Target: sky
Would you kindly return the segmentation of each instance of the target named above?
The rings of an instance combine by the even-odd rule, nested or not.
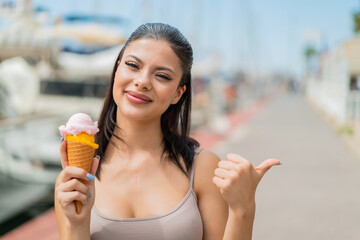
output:
[[[206,0],[134,0],[130,1],[118,0],[97,1],[79,0],[32,0],[33,5],[46,7],[55,17],[71,13],[86,13],[124,17],[129,21],[124,34],[130,34],[136,27],[145,22],[163,22],[168,23],[180,29],[189,40],[193,47],[195,61],[200,61],[215,55],[219,60],[220,69],[226,71],[241,69],[248,71],[269,72],[285,72],[301,77],[304,64],[304,48],[307,44],[311,44],[321,50],[332,50],[354,35],[352,31],[352,13],[356,10],[360,10],[360,0]]]

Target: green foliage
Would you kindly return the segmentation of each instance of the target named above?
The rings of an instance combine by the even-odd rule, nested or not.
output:
[[[314,57],[317,53],[316,49],[313,46],[309,45],[305,47],[304,53],[305,57],[307,60],[307,61]]]
[[[344,125],[340,127],[339,126],[338,132],[339,134],[344,135],[353,136],[354,134],[354,130],[352,126],[348,125]]]
[[[353,15],[353,25],[354,23],[353,30],[355,34],[356,34],[360,33],[360,11],[356,11],[358,12],[354,12]]]

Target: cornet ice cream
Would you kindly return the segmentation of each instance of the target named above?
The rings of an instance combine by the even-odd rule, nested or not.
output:
[[[95,139],[94,135],[99,131],[97,123],[92,121],[91,117],[86,114],[82,113],[76,113],[70,117],[66,125],[61,125],[59,128],[60,134],[65,138],[67,146],[67,153],[68,161],[70,166],[78,167],[83,169],[87,172],[90,172],[94,155],[95,149],[98,149],[98,144],[95,143]],[[81,202],[75,201],[77,214],[81,212]],[[84,183],[86,183],[82,180],[79,180]]]

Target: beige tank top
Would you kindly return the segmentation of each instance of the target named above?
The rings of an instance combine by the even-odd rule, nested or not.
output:
[[[115,218],[106,216],[98,211],[95,207],[92,208],[91,215],[90,232],[92,240],[118,240],[116,239],[126,240],[201,240],[203,235],[203,228],[201,216],[198,208],[196,195],[193,189],[195,162],[198,154],[201,150],[199,147],[195,152],[195,154],[190,176],[190,184],[189,189],[183,200],[173,209],[159,216],[140,218]]]

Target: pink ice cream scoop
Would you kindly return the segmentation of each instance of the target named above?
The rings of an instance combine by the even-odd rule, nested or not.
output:
[[[99,130],[97,121],[93,122],[90,116],[86,114],[82,113],[76,113],[70,117],[66,125],[62,125],[59,127],[60,133],[62,136],[71,135],[75,136],[81,133],[86,133],[91,135],[95,135]]]

